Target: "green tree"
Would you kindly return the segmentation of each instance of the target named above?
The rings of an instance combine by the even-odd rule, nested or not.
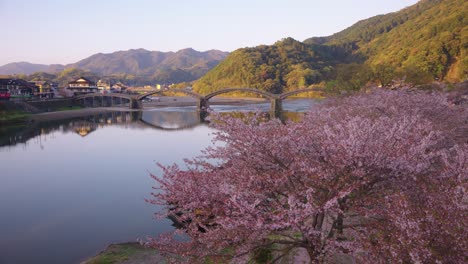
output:
[[[331,83],[339,90],[352,90],[356,91],[362,88],[371,80],[372,72],[368,66],[364,64],[358,64],[354,63],[352,64],[341,64],[336,67],[336,75],[335,82]]]
[[[407,65],[397,70],[395,74],[396,75],[398,79],[400,79],[403,84],[409,85],[414,87],[415,86],[420,85],[431,82],[433,78],[432,79],[432,75],[428,72],[426,72],[417,67],[413,65]]]
[[[392,82],[395,77],[395,68],[389,64],[383,63],[376,65],[372,68],[373,74],[373,79],[379,83],[382,87],[386,87],[391,86]]]

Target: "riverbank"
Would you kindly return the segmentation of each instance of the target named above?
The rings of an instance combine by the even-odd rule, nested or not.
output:
[[[81,264],[139,264],[162,263],[166,263],[163,257],[158,254],[156,250],[152,249],[148,249],[136,242],[129,242],[127,243],[111,244],[104,250],[97,255],[85,261],[81,262]]]
[[[35,122],[52,121],[72,118],[84,116],[93,115],[101,113],[113,112],[118,111],[133,111],[129,109],[122,107],[118,107],[106,108],[102,107],[100,108],[84,108],[72,110],[67,110],[52,112],[47,112],[43,113],[33,114],[28,117],[28,122]]]
[[[26,109],[11,107],[11,103],[7,101],[0,101],[0,126],[5,126],[16,125],[25,124],[30,113],[24,110]]]
[[[27,123],[27,121],[31,114],[25,112],[19,111],[0,111],[0,125],[3,126],[16,125],[23,124]]]

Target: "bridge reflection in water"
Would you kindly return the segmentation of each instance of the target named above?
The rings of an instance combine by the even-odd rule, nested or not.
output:
[[[49,134],[58,131],[65,133],[75,133],[81,137],[85,137],[102,127],[109,126],[123,126],[129,128],[141,129],[176,130],[189,129],[203,123],[198,112],[191,112],[143,111],[119,111],[117,112],[108,112],[67,119],[53,121],[39,122],[33,122],[25,127],[4,127],[0,128],[0,146],[11,146],[22,143],[26,144],[29,139],[37,137],[45,137]]]
[[[200,114],[196,112],[172,111],[143,111],[139,122],[156,129],[165,130],[180,130],[189,129],[197,126],[203,123],[205,121]]]
[[[11,146],[22,143],[27,144],[29,139],[37,137],[47,137],[47,135],[57,131],[65,133],[75,133],[81,137],[85,137],[102,127],[109,126],[123,126],[127,128],[140,129],[152,129],[168,131],[187,130],[205,123],[204,116],[195,110],[191,111],[176,109],[170,111],[162,109],[147,111],[124,111],[108,112],[67,119],[42,122],[33,122],[24,127],[4,127],[0,128],[0,146]],[[297,120],[301,114],[296,112],[282,112],[282,118],[292,120]],[[246,112],[237,112],[236,116],[242,116]]]

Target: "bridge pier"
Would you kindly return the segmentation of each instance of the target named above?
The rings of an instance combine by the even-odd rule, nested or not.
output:
[[[271,102],[270,109],[270,116],[275,118],[279,118],[281,117],[282,107],[282,99],[278,97],[276,98],[271,99],[270,104]]]
[[[137,121],[141,119],[142,117],[142,111],[134,111],[130,113],[131,115],[131,120],[133,121]]]
[[[132,109],[142,109],[143,107],[142,101],[135,98],[131,98],[130,101],[130,103],[129,108]]]
[[[199,99],[198,97],[197,106],[197,110],[201,112],[206,112],[208,108],[208,100],[204,97],[200,97]]]
[[[116,112],[111,112],[111,120],[113,124],[118,123],[118,120]]]

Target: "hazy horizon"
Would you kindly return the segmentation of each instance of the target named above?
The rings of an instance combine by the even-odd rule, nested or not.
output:
[[[110,53],[142,48],[150,51],[175,52],[182,49],[192,48],[198,51],[218,50],[230,52],[239,48],[256,46],[264,44],[269,45],[283,38],[291,37],[300,41],[312,37],[327,36],[340,31],[363,19],[400,10],[419,1],[416,0],[401,0],[386,2],[371,0],[346,1],[342,0],[319,1],[293,0],[286,2],[278,0],[267,0],[251,1],[243,0],[223,2],[208,0],[194,2],[184,1],[152,1],[148,0],[130,1],[101,1],[97,2],[89,0],[71,1],[46,0],[42,1],[22,0],[0,0],[0,9],[9,25],[4,28],[4,35],[8,37],[8,41],[0,42],[0,50],[2,54],[0,65],[16,62],[28,62],[36,64],[66,64],[73,63],[98,53]]]

